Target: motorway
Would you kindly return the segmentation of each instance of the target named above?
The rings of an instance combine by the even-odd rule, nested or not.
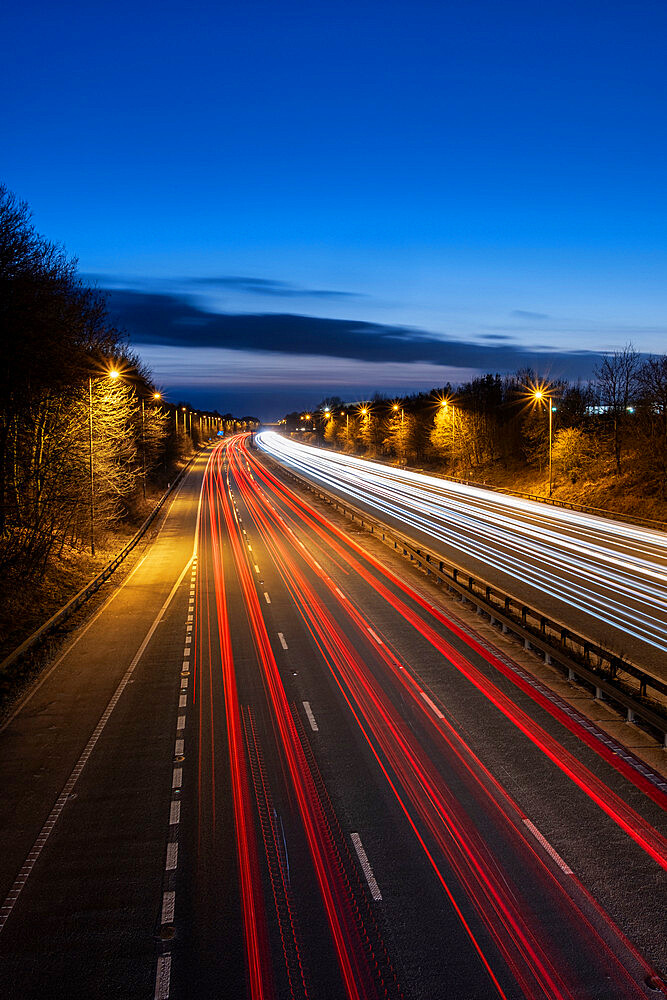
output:
[[[522,601],[596,643],[667,679],[667,541],[665,533],[440,479],[300,444],[270,431],[257,436],[258,447],[295,471],[401,530],[472,574]]]
[[[667,995],[659,970],[665,967],[666,782],[612,740],[579,726],[576,717],[531,685],[507,656],[481,641],[450,613],[446,601],[345,532],[268,469],[243,436],[224,440],[197,459],[136,567],[68,647],[0,735],[0,816],[4,850],[0,860],[0,998],[296,998],[437,1000],[635,998]]]

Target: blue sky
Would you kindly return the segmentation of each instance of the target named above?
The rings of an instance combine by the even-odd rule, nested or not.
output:
[[[215,399],[280,411],[285,400],[309,407],[339,379],[341,394],[355,397],[373,387],[400,392],[514,364],[522,350],[547,371],[573,373],[573,352],[614,350],[630,340],[643,352],[663,352],[667,343],[667,140],[665,130],[667,4],[641,2],[532,3],[518,1],[273,3],[22,4],[4,14],[0,28],[4,84],[2,181],[32,205],[38,230],[62,242],[100,286],[133,292],[119,317],[166,390],[207,406]],[[328,362],[304,343],[286,355],[277,335],[249,351],[236,343],[199,344],[198,328],[217,314],[290,314],[425,332],[443,341],[442,358],[393,360],[338,352],[334,333]],[[164,341],[137,333],[136,302],[167,297],[174,309]],[[475,349],[464,365],[451,343]],[[589,374],[592,359],[581,355],[580,372]]]

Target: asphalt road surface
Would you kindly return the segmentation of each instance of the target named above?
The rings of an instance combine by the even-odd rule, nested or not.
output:
[[[489,998],[634,998],[667,995],[658,973],[665,964],[665,782],[603,734],[591,733],[504,656],[476,638],[434,597],[431,605],[398,568],[394,572],[272,474],[242,438],[233,438],[201,457],[187,476],[143,560],[92,620],[0,736],[2,854],[0,858],[0,996],[28,998],[391,998],[482,1000]]]
[[[272,432],[258,434],[257,445],[282,463],[380,518],[479,578],[530,605],[592,641],[667,679],[667,537],[665,533],[403,470],[327,450],[305,446]]]

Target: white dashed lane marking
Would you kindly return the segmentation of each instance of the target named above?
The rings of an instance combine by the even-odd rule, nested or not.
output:
[[[267,604],[271,604],[271,600],[269,594],[266,592],[264,592],[264,596],[267,603]]]
[[[170,811],[170,817],[169,821],[170,825],[176,825],[180,823],[180,816],[181,804],[179,800],[171,802]]]
[[[379,887],[371,867],[366,853],[358,833],[351,833],[351,839],[360,862],[361,867],[371,892],[372,898],[376,901],[382,901],[382,896]]]
[[[384,645],[383,641],[382,641],[374,630],[369,626],[368,631],[377,643],[381,645]]]
[[[279,632],[278,635],[279,640],[283,648],[283,649],[287,650],[288,649],[288,645],[284,637],[283,633]]]
[[[174,918],[175,908],[175,892],[170,890],[163,893],[163,898],[161,918],[161,924],[167,924],[172,922]]]
[[[165,871],[172,871],[176,869],[178,856],[178,842],[170,842],[167,846],[167,851],[165,867]]]
[[[573,874],[572,870],[565,862],[532,822],[528,818],[524,818],[523,822],[532,834],[555,862],[564,874],[569,875]]]
[[[182,708],[186,707],[187,703],[187,696],[186,694],[182,694],[179,698],[179,708]]]
[[[444,719],[444,715],[437,706],[432,700],[424,691],[420,691],[420,695],[436,716],[436,717],[440,719]]]
[[[174,768],[173,772],[172,789],[181,788],[182,784],[182,768]]]
[[[304,700],[303,705],[305,711],[312,729],[314,732],[318,732],[319,728],[316,721],[309,702]]]
[[[154,1000],[168,1000],[170,988],[171,955],[169,953],[158,957]]]

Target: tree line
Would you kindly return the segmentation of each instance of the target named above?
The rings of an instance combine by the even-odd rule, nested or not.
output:
[[[39,572],[54,551],[89,545],[107,529],[141,514],[148,486],[171,477],[176,462],[221,424],[220,414],[193,414],[189,404],[166,405],[159,395],[148,370],[128,348],[125,337],[109,320],[103,295],[78,279],[75,260],[68,258],[63,249],[36,232],[28,206],[0,185],[0,567],[18,567],[22,573]]]
[[[335,396],[323,400],[312,412],[295,411],[285,416],[285,428],[294,435],[314,439],[344,451],[386,458],[409,465],[433,464],[454,476],[467,479],[480,479],[494,467],[546,470],[550,449],[555,473],[569,482],[630,474],[646,492],[664,499],[667,495],[667,356],[643,357],[631,345],[604,357],[589,382],[541,381],[533,370],[523,369],[511,375],[486,374],[456,387],[449,385],[395,400],[378,394],[373,399],[350,404]],[[551,450],[549,413],[551,408]]]

